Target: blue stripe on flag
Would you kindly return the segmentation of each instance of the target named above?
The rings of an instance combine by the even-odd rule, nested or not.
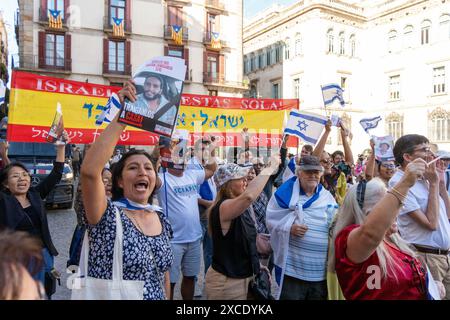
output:
[[[315,144],[317,141],[318,140],[309,137],[296,130],[291,130],[293,129],[286,128],[285,131],[285,133],[293,134],[299,136],[304,140],[311,143]],[[326,121],[325,122],[326,124]]]
[[[307,120],[312,121],[323,124],[325,125],[327,122],[328,121],[314,116],[302,114],[297,113],[293,111],[291,111],[290,114],[298,117],[303,118]]]

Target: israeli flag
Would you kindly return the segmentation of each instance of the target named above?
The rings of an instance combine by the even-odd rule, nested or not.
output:
[[[103,111],[97,118],[95,124],[98,126],[102,125],[104,122],[109,123],[112,121],[120,110],[121,106],[121,104],[117,94],[113,93],[109,99]]]
[[[322,86],[322,91],[324,103],[325,106],[331,105],[337,99],[343,108],[345,106],[345,102],[343,96],[343,90],[339,85],[335,84],[330,84]]]
[[[361,119],[360,122],[361,125],[366,132],[366,133],[370,133],[368,131],[369,129],[373,129],[377,127],[379,122],[382,120],[381,116],[376,116],[378,117]]]
[[[318,115],[311,113],[295,111],[291,111],[289,119],[286,127],[284,131],[285,134],[294,135],[302,139],[307,142],[312,144],[316,144],[322,132],[327,121],[326,117]]]
[[[0,80],[0,105],[2,105],[5,101],[5,99],[6,87],[1,79]]]

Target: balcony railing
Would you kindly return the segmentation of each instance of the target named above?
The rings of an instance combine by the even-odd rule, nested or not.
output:
[[[203,42],[205,46],[211,47],[212,32],[208,31],[204,33]],[[228,42],[220,38],[220,36],[219,35],[219,40],[221,44],[221,48],[224,48],[229,46]]]
[[[223,2],[219,0],[206,0],[205,5],[206,7],[218,10],[223,11],[225,10],[225,6]]]
[[[15,66],[21,69],[34,70],[40,69],[42,70],[57,71],[64,72],[71,71],[72,65],[72,59],[62,59],[58,61],[60,65],[55,65],[47,64],[46,57],[41,58],[37,55],[25,55],[19,54],[21,55],[13,55]]]
[[[227,80],[223,74],[207,72],[203,72],[203,82],[205,85],[222,86],[233,87],[237,88],[248,89],[248,84],[242,83],[244,82],[231,81]]]
[[[112,32],[113,27],[112,26],[113,23],[111,17],[107,16],[105,16],[103,21],[104,25],[103,24],[104,31],[107,31]],[[132,21],[130,20],[125,20],[123,21],[124,25],[124,32],[129,33],[133,32],[132,31]]]
[[[172,38],[172,26],[170,25],[164,25],[164,39],[167,40],[171,40]],[[189,37],[189,29],[185,26],[183,26],[182,29],[182,38],[183,42],[184,42],[188,41]]]

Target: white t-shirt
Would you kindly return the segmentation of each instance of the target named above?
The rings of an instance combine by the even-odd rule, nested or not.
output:
[[[194,170],[204,170],[204,168],[201,163],[200,163],[196,157],[192,157],[188,162],[188,164],[187,169]],[[213,200],[216,198],[217,194],[217,188],[214,180],[214,176],[207,180],[208,185],[212,195]],[[202,198],[199,193],[199,198],[202,199]],[[200,193],[200,188],[199,191]]]
[[[162,184],[158,191],[158,202],[168,216],[170,222],[173,230],[173,243],[183,243],[194,242],[202,237],[202,231],[199,217],[198,200],[198,191],[199,187],[203,182],[205,178],[205,174],[204,170],[185,170],[182,177],[176,177],[168,172],[159,174]],[[167,203],[166,200],[166,192],[167,194]]]
[[[428,181],[422,180],[418,180],[413,187],[409,189],[404,205],[401,209],[397,220],[400,234],[408,243],[434,247],[432,248],[446,249],[450,249],[450,225],[443,199],[439,196],[439,210],[438,225],[436,231],[431,231],[421,226],[409,216],[409,213],[418,209],[425,213],[428,205],[429,191]],[[389,187],[395,186],[404,174],[399,168],[389,182]]]

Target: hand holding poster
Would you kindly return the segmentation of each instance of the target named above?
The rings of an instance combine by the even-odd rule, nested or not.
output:
[[[138,70],[133,78],[137,91],[137,100],[132,102],[126,99],[120,112],[119,122],[151,132],[170,137],[175,126],[175,122],[177,117],[186,70],[186,67],[183,59],[171,57],[157,57],[148,61],[142,66]]]
[[[393,150],[394,144],[393,138],[392,136],[388,136],[380,137],[372,136],[375,146],[375,155],[376,159],[380,161],[393,160],[394,158]]]
[[[58,101],[55,115],[46,140],[51,143],[56,143],[58,139],[62,134],[64,129],[63,122],[63,117],[62,112],[61,105]]]
[[[165,168],[184,169],[185,158],[187,151],[187,144],[189,137],[189,132],[186,130],[175,130],[173,133],[172,138],[161,136],[159,141],[161,160],[161,167]]]

